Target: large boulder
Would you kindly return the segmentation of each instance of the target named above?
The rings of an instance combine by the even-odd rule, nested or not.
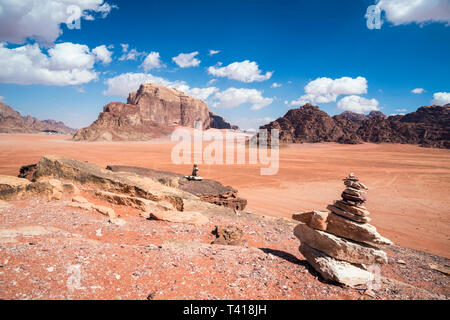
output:
[[[348,262],[336,260],[319,251],[312,248],[306,244],[302,243],[299,248],[299,250],[316,271],[320,273],[324,279],[337,282],[352,287],[359,285],[365,285],[374,280],[374,276],[371,272],[367,271]]]
[[[208,223],[209,219],[205,216],[198,212],[190,211],[186,211],[182,212],[173,210],[167,211],[155,211],[150,213],[150,218],[153,219],[159,220],[176,223],[181,223],[197,225],[203,225]]]
[[[305,224],[301,223],[294,228],[294,235],[303,243],[336,259],[358,264],[387,264],[387,257],[386,253],[370,246],[354,242],[353,241],[338,237],[329,233],[311,228]]]

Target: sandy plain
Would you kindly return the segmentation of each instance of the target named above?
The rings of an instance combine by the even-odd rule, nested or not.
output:
[[[260,176],[260,164],[207,165],[200,163],[200,174],[204,177],[217,180],[239,190],[239,195],[248,200],[247,210],[264,215],[290,217],[292,213],[311,209],[324,210],[328,204],[339,198],[343,188],[342,179],[350,172],[354,172],[369,188],[366,206],[371,213],[372,222],[383,235],[399,245],[450,258],[450,150],[432,149],[409,145],[381,144],[342,145],[331,143],[289,145],[280,149],[279,172],[274,176]],[[17,175],[21,165],[36,163],[42,155],[53,154],[70,157],[104,166],[111,164],[140,166],[160,170],[167,170],[184,174],[189,174],[193,166],[188,164],[178,165],[171,162],[171,151],[175,144],[165,141],[141,142],[72,142],[69,136],[57,136],[22,134],[0,134],[0,174]]]

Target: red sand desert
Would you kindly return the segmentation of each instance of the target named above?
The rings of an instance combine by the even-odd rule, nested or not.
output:
[[[226,185],[231,185],[239,190],[239,195],[249,201],[246,210],[265,215],[289,217],[295,212],[313,209],[323,209],[334,200],[339,198],[342,188],[342,178],[352,171],[369,187],[367,207],[371,212],[372,224],[376,226],[382,235],[400,245],[450,258],[450,196],[450,150],[422,148],[410,145],[382,144],[342,145],[331,143],[315,144],[292,145],[280,149],[280,168],[278,174],[273,176],[263,176],[259,175],[260,165],[200,165],[200,175],[206,178],[216,179]],[[187,174],[192,170],[192,165],[176,165],[171,162],[171,150],[174,144],[163,142],[97,142],[91,143],[71,141],[69,136],[28,135],[24,134],[0,134],[0,174],[17,175],[21,165],[35,163],[45,154],[61,155],[95,163],[101,166],[111,164],[132,165]]]

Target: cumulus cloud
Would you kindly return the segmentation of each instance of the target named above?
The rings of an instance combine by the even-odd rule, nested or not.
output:
[[[138,57],[147,55],[146,54],[146,52],[140,52],[133,48],[134,49],[129,50],[129,45],[127,44],[121,44],[122,50],[122,54],[120,58],[119,56],[119,61],[130,60],[136,60]]]
[[[256,62],[251,62],[248,60],[244,60],[246,61],[232,63],[227,66],[223,67],[218,67],[212,66],[208,68],[208,71],[211,75],[219,77],[226,77],[230,79],[236,80],[247,83],[254,82],[259,82],[267,80],[271,78],[273,72],[266,72],[266,74],[261,74],[262,72]]]
[[[170,88],[174,88],[194,97],[200,99],[205,100],[214,93],[218,91],[219,89],[215,87],[197,88],[191,88],[183,81],[172,81],[147,73],[126,73],[107,79],[105,82],[108,87],[103,93],[106,95],[114,95],[127,97],[129,93],[138,89],[141,84],[148,83],[163,85]]]
[[[416,23],[420,24],[428,22],[438,22],[450,24],[450,1],[446,0],[379,0],[376,6],[385,11],[386,19],[395,25],[400,25],[412,23]]]
[[[358,94],[362,94],[367,93],[367,82],[366,78],[360,76],[356,78],[344,77],[333,79],[325,77],[318,78],[308,83],[304,89],[306,94],[291,102],[291,105],[303,105],[307,103],[324,103],[335,102],[339,95]]]
[[[48,54],[44,53],[37,44],[21,46],[13,49],[8,49],[4,43],[0,43],[0,83],[29,84],[38,84],[64,86],[67,85],[77,85],[89,82],[99,77],[93,68],[95,61],[96,55],[90,51],[86,45],[75,44],[68,42],[66,43],[58,43],[48,50]]]
[[[114,95],[127,97],[130,92],[137,90],[142,83],[151,83],[163,85],[169,87],[180,86],[186,84],[181,81],[170,81],[163,78],[155,76],[149,73],[124,73],[119,75],[112,78],[107,79],[105,82],[108,86],[107,90],[103,92],[106,95]]]
[[[162,66],[162,64],[160,58],[160,54],[157,52],[150,52],[145,59],[142,64],[142,68],[143,67],[145,71],[148,71],[155,68],[161,68]]]
[[[19,1],[7,0],[0,0],[0,41],[6,41],[11,43],[22,44],[28,39],[36,40],[42,44],[49,45],[55,41],[62,33],[61,24],[66,23],[73,14],[68,8],[72,5],[80,8],[81,17],[89,20],[93,20],[95,14],[99,14],[103,17],[107,16],[111,9],[115,7],[102,0],[23,0]]]
[[[199,99],[204,100],[208,99],[212,94],[219,91],[219,89],[215,87],[197,88],[191,88],[187,85],[183,84],[184,85],[177,85],[173,86],[174,88],[179,90],[189,95]]]
[[[431,102],[432,104],[437,105],[445,105],[450,103],[450,92],[438,92],[433,94],[433,99]]]
[[[357,113],[364,113],[369,111],[378,110],[378,101],[375,99],[367,99],[363,97],[355,95],[351,95],[345,97],[338,101],[337,106],[339,109],[351,111]]]
[[[271,88],[277,88],[282,86],[283,85],[275,82],[271,85]]]
[[[221,52],[220,50],[209,50],[209,55],[211,56],[217,54]]]
[[[411,91],[411,92],[415,94],[420,94],[424,92],[425,90],[422,88],[416,88]]]
[[[92,52],[96,57],[97,60],[102,62],[104,64],[109,64],[112,60],[112,56],[113,52],[108,50],[108,49],[104,44],[93,49]]]
[[[198,59],[194,57],[200,53],[197,51],[190,53],[181,53],[177,56],[172,58],[172,59],[179,67],[184,68],[191,67],[195,67],[199,65],[201,61]]]
[[[251,103],[251,110],[258,110],[269,105],[273,102],[272,98],[263,97],[262,92],[255,89],[239,88],[230,88],[220,92],[218,92],[214,95],[213,100],[212,106],[219,108],[232,108],[236,107],[245,103]]]

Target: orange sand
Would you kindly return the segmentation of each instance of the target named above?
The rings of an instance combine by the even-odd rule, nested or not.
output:
[[[421,250],[450,258],[450,150],[430,149],[407,145],[382,144],[342,145],[331,143],[294,145],[280,149],[280,170],[276,176],[260,176],[260,165],[200,165],[200,176],[218,180],[227,185],[231,185],[239,190],[239,195],[249,200],[247,209],[260,214],[289,217],[294,212],[312,209],[325,209],[326,205],[339,198],[343,187],[341,179],[352,171],[369,187],[367,207],[372,213],[372,222],[382,234],[402,246]],[[190,173],[192,165],[173,165],[170,156],[173,143],[141,142],[90,143],[80,142],[72,142],[68,136],[27,135],[23,134],[0,134],[0,174],[17,175],[21,165],[35,163],[45,154],[55,154],[92,162],[102,166],[109,164],[131,165],[163,170],[167,170],[185,174]]]

